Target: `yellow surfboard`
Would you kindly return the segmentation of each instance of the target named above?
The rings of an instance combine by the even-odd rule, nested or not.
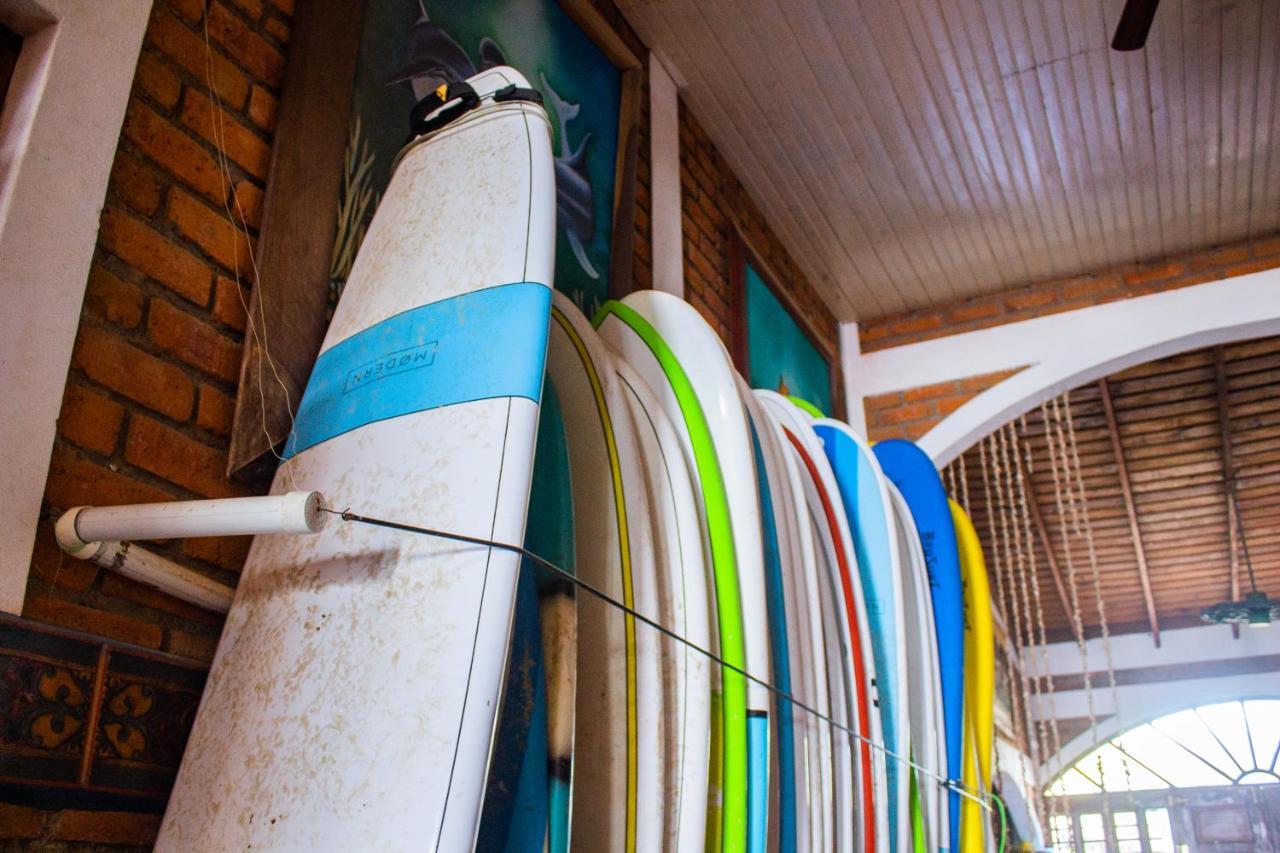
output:
[[[972,791],[990,791],[993,736],[994,670],[994,646],[989,581],[979,538],[968,516],[955,501],[949,501],[959,551],[964,595],[965,621],[965,718],[962,782]],[[961,844],[958,853],[983,853],[986,822],[984,811],[979,803],[969,798],[962,798],[960,825]]]

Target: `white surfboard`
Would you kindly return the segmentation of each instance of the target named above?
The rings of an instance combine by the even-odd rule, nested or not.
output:
[[[662,733],[660,647],[656,633],[629,615],[591,595],[578,595],[578,688],[571,835],[573,848],[628,851],[658,849],[662,843]],[[555,294],[547,361],[547,378],[555,387],[565,423],[574,507],[577,574],[583,581],[651,618],[658,616],[656,571],[646,489],[630,415],[606,348],[576,306],[560,293]]]
[[[476,834],[507,650],[519,558],[510,552],[353,523],[331,523],[320,535],[257,538],[243,571],[157,842],[157,849],[468,849]],[[322,346],[273,490],[319,490],[335,508],[508,543],[522,542],[531,474],[553,270],[554,190],[549,126],[542,108],[526,102],[486,102],[473,111],[405,148],[375,216]],[[471,80],[481,95],[524,80],[516,71],[500,66]]]
[[[745,413],[737,392],[734,367],[719,337],[692,305],[661,291],[639,291],[626,297],[622,302],[646,318],[672,349],[685,370],[707,418],[727,491],[740,586],[747,673],[768,684],[770,677],[767,610],[759,508],[751,441]],[[748,734],[748,851],[762,850],[767,834],[769,727],[770,696],[766,688],[753,681],[747,684]]]
[[[810,613],[804,577],[813,570],[816,558],[803,484],[780,427],[741,377],[737,377],[739,392],[760,445],[764,466],[759,475],[767,478],[779,558],[781,602],[771,603],[771,631],[778,625],[772,610],[778,603],[784,611],[789,663],[785,685],[777,653],[774,657],[774,684],[811,708],[827,707],[825,678],[822,685],[822,702],[818,702],[814,685],[819,668],[825,669],[822,648],[820,615]],[[777,698],[775,714],[780,732],[788,716],[794,746],[789,764],[793,778],[791,791],[780,780],[779,789],[795,800],[790,805],[781,794],[778,812],[780,819],[794,809],[795,829],[778,826],[780,848],[802,851],[829,849],[823,838],[824,825],[829,819],[830,781],[819,774],[818,767],[830,753],[829,732],[821,721],[801,707],[790,706],[786,699]],[[825,752],[819,745],[819,732],[828,733]],[[787,768],[789,762],[779,759],[779,771]]]
[[[941,795],[938,778],[945,775],[945,763],[939,764],[944,749],[938,734],[941,730],[940,677],[932,608],[924,556],[912,515],[897,487],[890,482],[888,486],[895,526],[903,559],[904,598],[907,656],[912,663],[909,672],[912,682],[910,692],[910,725],[911,747],[914,761],[925,769],[926,773],[917,774],[926,834],[926,850],[937,850],[943,835],[943,827],[950,827],[943,814],[947,799]]]
[[[802,473],[803,486],[818,558],[819,605],[823,621],[832,717],[838,724],[869,737],[873,735],[870,719],[864,732],[859,719],[859,690],[869,691],[869,686],[860,686],[855,671],[855,649],[840,576],[838,549],[846,547],[838,538],[848,542],[848,533],[835,484],[821,447],[805,415],[783,396],[768,390],[756,390],[756,394],[781,425]],[[834,728],[831,735],[834,745],[834,835],[837,849],[864,851],[867,793],[869,772],[875,760],[866,746],[844,731]],[[830,503],[834,515],[829,519],[826,509]]]
[[[614,356],[613,363],[632,418],[647,487],[658,580],[659,612],[655,621],[702,649],[709,649],[711,620],[702,532],[692,482],[678,435],[650,388],[633,368]],[[670,638],[661,638],[664,700],[664,757],[663,788],[666,805],[662,850],[704,852],[711,724],[711,663],[706,656]]]

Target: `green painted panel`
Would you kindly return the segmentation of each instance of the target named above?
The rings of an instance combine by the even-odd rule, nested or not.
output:
[[[748,262],[745,273],[745,302],[748,349],[748,381],[754,387],[778,391],[804,399],[823,412],[831,412],[831,369],[829,364],[753,267]]]

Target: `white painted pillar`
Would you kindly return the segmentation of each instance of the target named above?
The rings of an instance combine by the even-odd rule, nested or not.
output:
[[[651,216],[653,271],[653,288],[684,298],[682,244],[682,221],[679,149],[679,95],[676,81],[655,53],[649,53],[649,65],[651,194]]]
[[[860,355],[859,325],[855,322],[839,323],[838,354],[840,361],[846,412],[848,425],[864,439],[868,437],[865,409],[863,395],[858,388],[858,379],[854,372]]]
[[[115,0],[105,3],[76,0],[0,0],[0,20],[25,37],[7,97],[0,132],[0,290],[5,308],[0,314],[0,439],[6,460],[5,484],[0,495],[0,612],[21,613],[35,532],[68,369],[109,176],[151,4],[150,0]]]

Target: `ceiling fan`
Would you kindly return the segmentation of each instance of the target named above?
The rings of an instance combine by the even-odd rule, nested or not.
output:
[[[1111,46],[1115,51],[1131,51],[1143,48],[1151,28],[1159,0],[1127,0],[1115,31]]]

